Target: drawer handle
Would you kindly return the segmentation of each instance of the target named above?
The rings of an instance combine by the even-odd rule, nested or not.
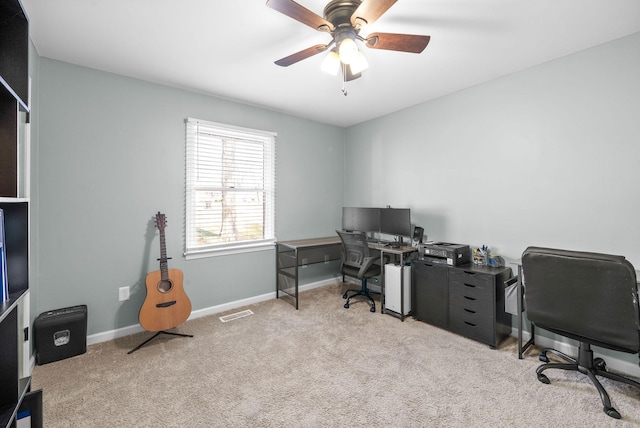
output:
[[[464,283],[464,284],[466,287],[475,288],[476,286],[476,285]]]
[[[464,311],[470,313],[474,314],[477,312],[469,309],[467,309],[465,308]]]
[[[474,301],[478,299],[467,296],[464,296],[464,299],[471,301]]]
[[[470,326],[475,327],[478,325],[465,321],[465,325],[466,324]]]

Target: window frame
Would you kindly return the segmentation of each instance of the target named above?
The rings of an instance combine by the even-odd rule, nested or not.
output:
[[[184,256],[187,260],[192,259],[273,249],[276,241],[275,232],[275,196],[276,140],[277,134],[273,132],[246,128],[188,117],[185,121],[185,202]],[[202,245],[196,243],[195,219],[196,211],[196,193],[203,190],[207,191],[234,192],[256,191],[265,193],[262,203],[264,215],[262,238],[242,241],[236,241],[214,244]],[[264,146],[262,173],[263,188],[254,188],[236,189],[234,185],[227,188],[218,186],[207,185],[197,180],[196,175],[198,162],[197,155],[198,136],[204,133],[221,137],[251,141]]]

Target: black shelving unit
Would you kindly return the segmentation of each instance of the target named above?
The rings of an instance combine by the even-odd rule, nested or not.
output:
[[[28,317],[29,267],[29,201],[25,197],[23,169],[26,165],[20,154],[24,152],[21,146],[22,131],[29,119],[29,21],[19,0],[3,0],[0,4],[0,208],[4,211],[5,248],[9,299],[0,303],[0,398],[0,428],[15,426],[16,416],[20,411],[29,410],[31,415],[31,427],[42,427],[42,391],[31,391],[31,377],[22,373],[29,370],[21,370],[21,361],[29,332],[29,325],[23,328],[21,320]]]
[[[0,84],[0,148],[0,196],[7,197],[18,197],[19,174],[18,129],[17,125],[20,117],[20,110],[29,114],[28,97],[29,84],[28,71],[29,25],[28,20],[18,0],[3,0],[0,4]]]
[[[42,420],[41,391],[30,392],[31,380],[29,376],[23,377],[20,370],[20,362],[21,354],[19,350],[23,343],[30,335],[28,326],[26,332],[19,328],[19,319],[24,316],[22,310],[30,310],[22,303],[29,290],[29,251],[28,247],[29,237],[28,229],[29,209],[29,203],[27,199],[13,198],[0,198],[0,209],[4,211],[5,227],[5,250],[7,262],[7,274],[10,298],[0,304],[0,343],[3,351],[0,355],[0,427],[8,427],[13,426],[18,410],[29,403],[29,409],[32,414],[32,427],[43,426],[34,424],[35,420]]]

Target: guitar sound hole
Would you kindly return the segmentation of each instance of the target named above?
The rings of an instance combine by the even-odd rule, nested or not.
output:
[[[170,291],[172,289],[173,285],[171,281],[169,280],[162,280],[158,283],[157,287],[158,291],[162,293],[166,293]]]

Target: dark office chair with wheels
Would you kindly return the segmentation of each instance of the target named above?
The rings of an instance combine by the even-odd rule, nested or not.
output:
[[[587,375],[598,391],[606,414],[619,420],[621,415],[612,405],[608,394],[595,376],[604,377],[640,388],[640,383],[617,374],[608,372],[603,359],[593,357],[591,345],[637,355],[640,351],[640,313],[638,299],[638,287],[634,268],[624,257],[593,253],[534,247],[529,247],[524,251],[522,259],[527,317],[535,326],[575,340],[579,342],[578,357],[574,359],[554,349],[544,349],[539,359],[547,363],[536,368],[538,381],[549,384],[551,380],[542,372],[553,368],[578,371]],[[548,353],[554,354],[566,362],[561,363],[549,362]]]
[[[375,302],[371,295],[372,293],[379,294],[369,290],[367,284],[367,279],[381,274],[380,255],[374,256],[368,246],[365,232],[354,232],[336,231],[342,242],[341,274],[357,278],[361,280],[361,288],[347,290],[342,297],[346,300],[344,307],[349,308],[351,301],[354,297],[361,296],[365,297],[370,303],[370,311],[375,313]]]

